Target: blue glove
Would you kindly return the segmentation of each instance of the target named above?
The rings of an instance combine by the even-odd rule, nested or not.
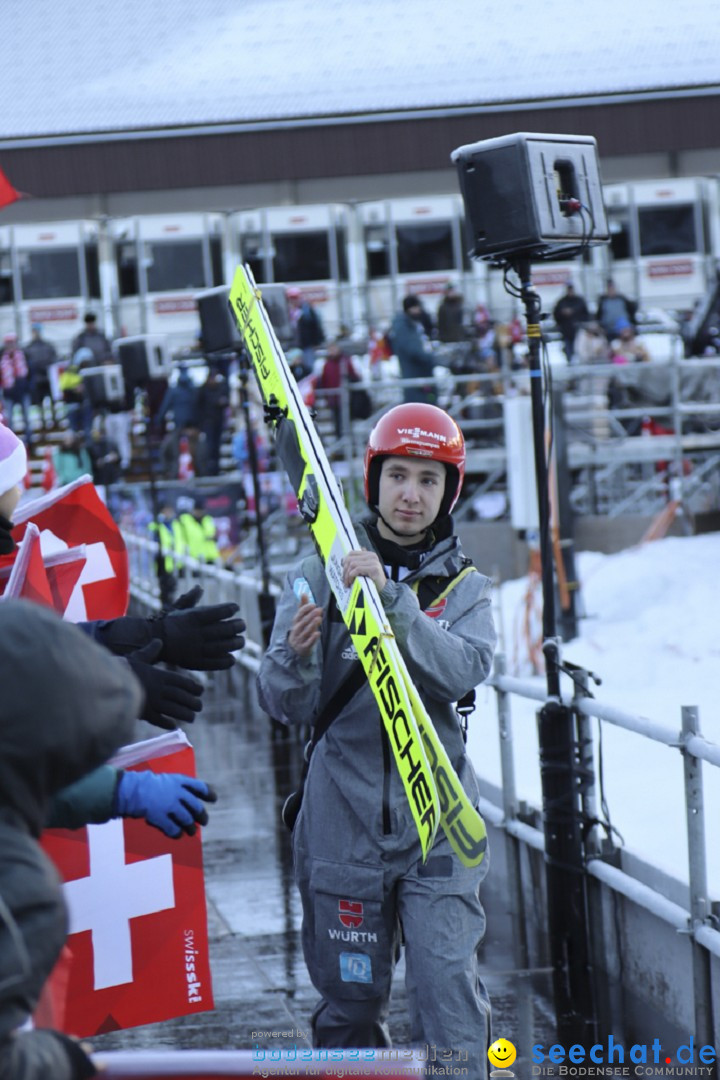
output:
[[[154,773],[149,771],[121,771],[116,794],[117,816],[143,818],[170,838],[179,838],[184,832],[191,836],[195,834],[197,824],[206,825],[209,819],[204,802],[215,802],[218,796],[204,781],[181,774]]]

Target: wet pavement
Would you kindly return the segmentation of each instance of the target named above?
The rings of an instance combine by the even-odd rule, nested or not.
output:
[[[310,1047],[309,1022],[317,997],[305,969],[300,941],[301,905],[293,882],[289,833],[279,819],[285,796],[295,787],[301,768],[302,743],[299,739],[274,730],[255,702],[253,683],[237,669],[210,678],[203,712],[187,733],[195,749],[197,774],[215,786],[219,797],[203,835],[209,937],[215,1008],[209,1012],[96,1037],[92,1041],[97,1050],[136,1049],[237,1049]],[[516,1076],[530,1076],[529,1050],[533,1044],[554,1042],[554,1016],[551,999],[551,977],[548,969],[524,970],[515,959],[517,937],[512,924],[498,863],[494,862],[482,890],[489,928],[481,951],[485,980],[493,1008],[493,1036],[509,1039],[518,1049]],[[408,1046],[409,1031],[404,986],[404,967],[401,959],[394,981],[390,1025],[394,1046]],[[143,738],[158,734],[156,729],[147,728]],[[492,849],[500,852],[502,844],[498,836]],[[272,1032],[293,1033],[273,1039]]]

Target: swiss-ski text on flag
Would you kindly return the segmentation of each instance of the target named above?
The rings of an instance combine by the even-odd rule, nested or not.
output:
[[[214,1008],[209,963],[201,833],[172,840],[143,820],[119,819],[77,830],[45,830],[41,846],[57,866],[63,880],[70,925],[66,954],[50,979],[44,1007],[51,1001],[53,1026],[79,1037],[156,1022]],[[125,768],[138,768],[195,775],[193,750],[182,732],[172,732],[125,749],[111,762]]]

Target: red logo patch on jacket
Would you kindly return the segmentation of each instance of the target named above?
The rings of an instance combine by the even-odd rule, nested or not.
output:
[[[340,899],[338,902],[338,913],[341,924],[347,928],[357,928],[361,926],[364,920],[363,906],[362,902]]]
[[[447,598],[442,598],[435,601],[435,602],[425,609],[425,614],[431,618],[437,618],[444,613],[447,602]]]

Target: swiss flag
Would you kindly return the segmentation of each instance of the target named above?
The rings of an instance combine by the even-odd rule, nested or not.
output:
[[[20,598],[26,599],[54,608],[52,595],[40,548],[40,536],[36,526],[29,524],[12,564],[0,568],[0,592],[3,599]]]
[[[44,996],[45,1006],[52,1001],[54,1026],[79,1038],[209,1010],[214,1007],[209,963],[201,833],[173,840],[140,819],[118,819],[77,830],[45,830],[40,843],[58,869],[63,880],[71,925],[65,954],[52,974]],[[193,750],[183,732],[172,732],[121,750],[112,763],[125,767],[195,775]]]
[[[14,559],[0,566],[0,597],[6,599],[13,598],[24,598],[51,607],[62,616],[65,612],[71,596],[86,562],[85,547],[71,549],[43,559],[39,531],[33,523],[29,523],[22,541],[14,555]]]
[[[97,619],[110,619],[123,616],[127,610],[129,591],[129,573],[127,551],[120,531],[100,497],[89,476],[84,476],[70,484],[20,506],[15,513],[13,536],[18,543],[22,540],[28,523],[32,521],[40,531],[43,558],[84,544],[86,560],[66,607],[63,617],[73,622]]]

